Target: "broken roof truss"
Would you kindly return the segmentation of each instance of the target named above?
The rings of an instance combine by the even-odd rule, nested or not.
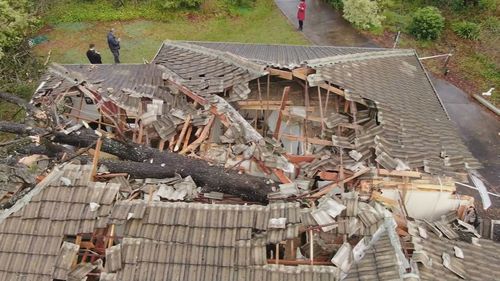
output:
[[[63,198],[45,198],[20,201],[3,216],[8,220],[17,219],[28,225],[33,220],[65,221],[64,235],[85,235],[100,246],[83,250],[97,252],[93,259],[79,259],[80,263],[69,262],[82,253],[82,242],[66,239],[62,247],[52,249],[49,266],[56,270],[32,273],[66,280],[87,276],[104,280],[171,280],[202,280],[207,276],[214,280],[273,280],[279,276],[312,280],[320,276],[326,280],[355,280],[371,276],[371,280],[404,279],[418,274],[406,244],[401,241],[415,235],[408,217],[431,221],[433,228],[454,239],[445,222],[439,223],[441,216],[453,211],[463,220],[473,201],[470,197],[456,196],[453,181],[447,176],[460,177],[466,169],[477,167],[477,163],[458,138],[413,51],[323,47],[269,46],[166,41],[150,65],[77,65],[53,66],[31,101],[46,112],[57,131],[69,136],[82,133],[82,125],[91,127],[98,133],[97,144],[91,155],[95,159],[86,179],[108,182],[113,186],[113,200],[71,197],[74,202],[84,205],[80,216],[59,218],[55,211],[49,214],[43,211],[62,203]],[[118,141],[127,143],[131,154],[145,151],[185,162],[187,154],[195,161],[191,172],[181,168],[171,177],[151,178],[145,175],[168,169],[161,157],[140,158],[141,171],[116,171],[108,161],[97,170],[101,147],[107,140],[107,149]],[[207,173],[209,167],[215,173],[202,176],[223,179],[233,172],[234,186],[221,190],[219,186],[209,186],[195,175],[195,167],[201,167],[198,173]],[[266,190],[240,190],[235,175],[258,177]],[[423,196],[436,207],[431,211],[421,211],[422,192],[434,195]],[[35,235],[8,228],[2,222],[5,235]],[[76,184],[50,174],[55,182],[71,186]],[[1,271],[9,276],[23,271],[10,268]],[[458,272],[453,259],[446,268]],[[41,195],[51,188],[41,185]],[[97,221],[79,222],[92,217]],[[381,252],[385,256],[382,261],[377,258]],[[223,182],[209,181],[221,186]]]

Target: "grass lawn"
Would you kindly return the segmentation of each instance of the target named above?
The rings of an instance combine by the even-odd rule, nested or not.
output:
[[[121,63],[141,63],[145,60],[151,60],[164,40],[230,41],[235,42],[258,43],[309,44],[307,40],[290,25],[275,5],[273,0],[257,0],[254,7],[237,11],[236,16],[225,15],[221,16],[213,13],[193,12],[195,13],[181,12],[172,15],[170,20],[155,21],[148,19],[129,19],[125,21],[99,21],[67,22],[68,18],[63,18],[66,22],[50,23],[56,21],[53,15],[48,14],[49,24],[40,30],[40,35],[45,35],[50,40],[35,47],[36,54],[44,57],[51,51],[51,62],[69,64],[88,63],[85,53],[89,43],[95,43],[103,58],[103,63],[113,63],[112,56],[107,46],[106,37],[107,31],[113,26],[116,30],[118,35],[121,39]],[[63,8],[55,10],[56,13]],[[98,14],[95,18],[100,18]]]

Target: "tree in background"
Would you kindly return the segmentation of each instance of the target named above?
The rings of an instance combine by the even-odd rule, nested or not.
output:
[[[21,95],[27,97],[32,93],[34,83],[38,78],[42,65],[38,61],[31,53],[31,49],[28,43],[27,36],[31,33],[37,22],[36,18],[31,12],[32,6],[32,2],[27,0],[0,0],[0,90]]]
[[[362,29],[366,29],[373,28],[381,26],[381,22],[384,18],[379,13],[379,9],[378,5],[376,1],[366,0],[343,0],[343,6],[344,18],[346,19],[357,27]]]
[[[35,23],[29,12],[29,2],[26,0],[0,0],[0,58],[2,58],[5,50],[14,46],[20,43],[26,35],[26,33],[30,27]]]

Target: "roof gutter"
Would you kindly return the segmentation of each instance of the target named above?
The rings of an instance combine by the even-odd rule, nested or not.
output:
[[[450,119],[450,117],[446,108],[445,107],[443,102],[439,96],[435,87],[431,80],[429,75],[427,71],[423,65],[420,58],[419,57],[415,50],[414,53],[416,57],[419,64],[424,72],[426,77],[432,88],[440,104],[448,119],[449,121]]]

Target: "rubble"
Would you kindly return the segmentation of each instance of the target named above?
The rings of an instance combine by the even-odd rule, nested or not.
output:
[[[486,204],[489,196],[475,171],[479,164],[462,144],[439,101],[414,51],[358,48],[247,45],[235,43],[184,42],[165,41],[151,64],[111,65],[51,65],[29,104],[23,104],[31,123],[0,122],[0,131],[24,136],[0,145],[0,152],[6,157],[0,166],[1,193],[0,236],[0,280],[259,280],[413,280],[458,279],[489,280],[499,262],[498,246],[475,230],[479,222],[473,197],[457,194],[454,184],[470,174]],[[473,269],[477,262],[482,271]]]

